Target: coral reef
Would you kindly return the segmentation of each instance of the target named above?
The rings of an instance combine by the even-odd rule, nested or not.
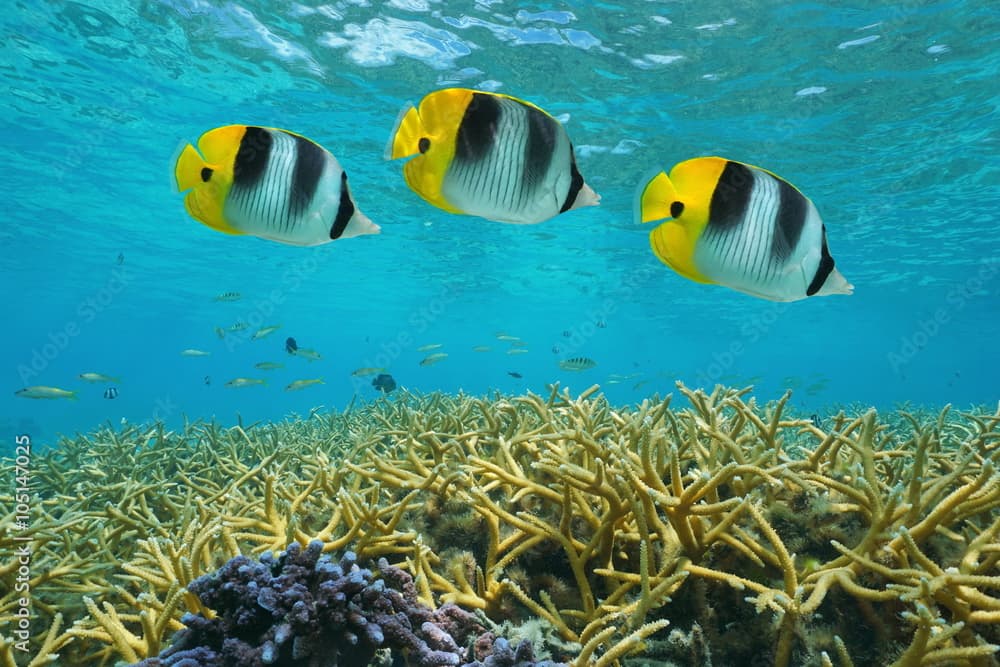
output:
[[[191,584],[235,556],[260,554],[319,539],[326,554],[353,550],[361,563],[380,559],[410,574],[417,599],[434,609],[450,603],[511,627],[546,626],[535,646],[557,660],[598,667],[645,660],[682,665],[997,665],[1000,634],[1000,409],[928,414],[843,411],[813,421],[788,414],[788,395],[760,407],[746,389],[694,390],[677,386],[688,405],[679,409],[657,396],[627,409],[611,407],[592,387],[575,398],[553,386],[549,395],[479,397],[399,393],[341,414],[227,429],[200,422],[177,432],[133,426],[69,440],[34,461],[38,498],[29,533],[33,541],[34,664],[102,665],[157,656],[186,613],[212,616]],[[12,564],[0,561],[0,619],[14,608]],[[12,497],[0,496],[0,548],[5,555],[13,539]],[[513,644],[497,641],[486,661],[517,661],[516,636],[503,630]],[[10,640],[1,639],[0,665],[14,664]]]

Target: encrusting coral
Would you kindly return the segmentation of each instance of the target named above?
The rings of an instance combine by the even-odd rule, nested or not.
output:
[[[372,663],[379,651],[406,658],[407,663],[424,667],[505,667],[565,667],[555,662],[534,660],[531,644],[525,639],[514,651],[505,640],[488,633],[474,615],[448,603],[434,610],[419,602],[411,575],[380,558],[375,572],[358,566],[355,555],[348,551],[337,563],[323,552],[323,543],[316,541],[303,550],[296,542],[277,558],[266,552],[257,563],[242,555],[230,560],[216,573],[198,578],[187,587],[214,613],[209,617],[187,614],[181,620],[186,626],[160,656],[137,663],[136,667],[222,667],[226,665],[291,665],[364,667]],[[512,663],[506,653],[517,654]]]
[[[678,385],[689,405],[681,410],[656,397],[630,408],[613,408],[592,388],[575,398],[553,386],[549,396],[400,395],[340,414],[230,429],[196,422],[179,433],[133,426],[69,440],[33,460],[37,497],[29,533],[33,541],[34,663],[102,665],[157,656],[187,613],[212,615],[188,585],[239,554],[257,555],[319,540],[327,553],[353,551],[361,563],[381,559],[410,573],[419,601],[434,608],[451,603],[507,628],[544,621],[541,657],[600,667],[637,660],[683,665],[997,665],[1000,635],[1000,411],[927,416],[841,412],[818,423],[788,415],[787,396],[761,407],[743,390],[693,391]],[[0,616],[8,618],[15,606],[12,566],[0,562]],[[0,548],[7,554],[14,536],[12,497],[0,495]],[[12,640],[0,639],[0,665],[14,665]]]

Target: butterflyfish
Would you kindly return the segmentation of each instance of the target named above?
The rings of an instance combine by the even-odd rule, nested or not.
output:
[[[816,295],[851,294],[854,288],[836,268],[828,247],[825,226],[813,202],[787,181],[764,169],[718,157],[701,157],[679,163],[667,174],[662,172],[653,177],[639,193],[641,222],[666,220],[650,233],[650,242],[654,254],[677,273],[696,282],[723,285],[754,296],[775,301],[793,301]]]
[[[339,239],[378,233],[381,229],[361,213],[351,195],[345,170],[331,153],[311,140],[286,130],[244,125],[230,125],[208,131],[199,138],[197,150],[191,143],[185,146],[176,162],[175,175],[178,190],[186,192],[185,207],[190,215],[207,226],[227,234],[246,234],[298,246],[313,246]]]
[[[477,216],[496,221],[523,224],[539,223],[567,210],[599,204],[600,198],[585,182],[577,167],[572,144],[564,128],[555,118],[531,103],[506,95],[460,88],[437,90],[425,96],[416,107],[410,106],[402,112],[386,149],[386,159],[414,157],[403,166],[404,178],[409,187],[429,203],[449,212]]]

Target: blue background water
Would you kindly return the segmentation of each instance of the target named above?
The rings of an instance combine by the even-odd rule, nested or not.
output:
[[[7,314],[0,341],[4,382],[0,413],[5,442],[24,429],[43,440],[110,421],[215,417],[224,423],[272,419],[377,396],[367,382],[349,376],[357,366],[387,366],[402,386],[423,391],[539,391],[557,379],[579,392],[596,381],[620,404],[672,390],[677,377],[694,386],[754,382],[764,400],[794,387],[793,404],[807,411],[839,403],[995,403],[1000,396],[998,264],[1000,14],[981,2],[832,3],[718,2],[529,3],[424,1],[300,3],[179,0],[168,2],[15,3],[3,13],[3,183],[6,200],[0,239]],[[826,222],[833,254],[857,293],[781,305],[684,280],[658,262],[648,248],[648,229],[633,222],[635,188],[655,170],[710,153],[763,166],[787,178],[814,200]],[[400,108],[434,89],[454,85],[496,90],[531,100],[565,121],[586,180],[604,197],[600,207],[566,214],[537,226],[521,227],[444,214],[426,204],[404,186],[400,164],[383,161],[383,149]],[[308,249],[216,233],[186,217],[170,171],[179,147],[209,129],[232,122],[294,129],[331,149],[350,173],[356,200],[384,233]],[[213,330],[240,320],[284,327],[263,341],[218,340]],[[80,390],[80,401],[30,401],[13,394],[34,383]],[[76,379],[84,371],[122,376],[117,400]],[[283,353],[288,334],[325,355],[315,364]],[[598,367],[577,375],[558,369],[558,358],[590,356]],[[450,358],[426,368],[416,346],[440,342]],[[269,386],[230,390],[223,384],[236,376],[269,377]],[[522,337],[529,353],[511,357],[497,331]],[[323,376],[327,385],[285,393],[288,381]],[[263,360],[284,362],[285,369],[267,374],[252,367]],[[215,303],[214,295],[241,291],[239,303]],[[188,347],[209,350],[210,358],[180,357]]]

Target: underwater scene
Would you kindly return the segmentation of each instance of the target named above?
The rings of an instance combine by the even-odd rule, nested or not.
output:
[[[985,1],[821,2],[623,0],[618,2],[141,0],[32,3],[14,0],[3,13],[3,181],[9,198],[0,232],[9,321],[1,336],[7,391],[0,396],[0,667],[55,665],[435,667],[1000,666],[1000,10]]]

